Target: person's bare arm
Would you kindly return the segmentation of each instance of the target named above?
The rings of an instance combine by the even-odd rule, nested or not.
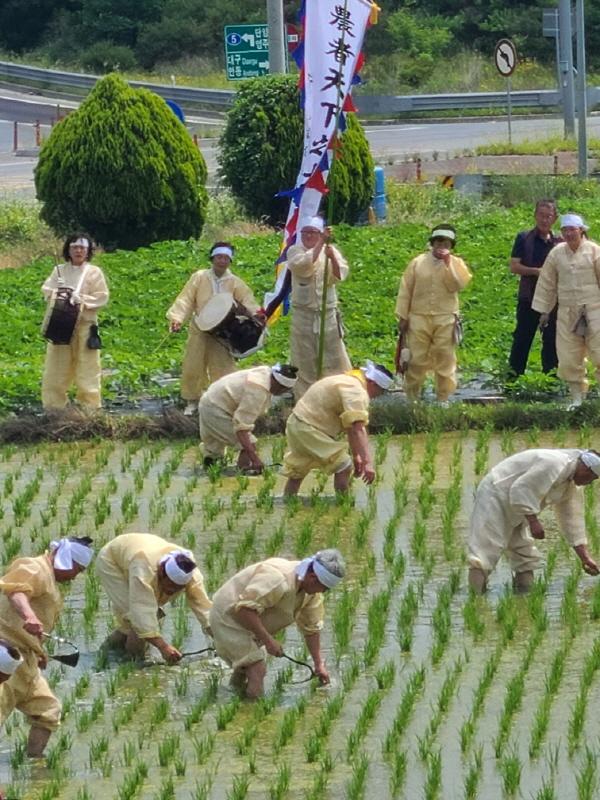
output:
[[[266,629],[262,623],[260,616],[255,610],[247,607],[242,607],[231,613],[238,623],[255,635],[256,639],[263,644],[270,655],[280,657],[283,653],[283,649],[280,643],[276,641]]]
[[[356,420],[346,431],[350,448],[352,453],[354,466],[354,473],[356,477],[361,477],[365,483],[371,484],[375,477],[375,471],[369,448],[368,435],[364,423]]]
[[[144,637],[144,640],[158,649],[161,653],[164,659],[169,663],[176,663],[182,658],[182,654],[178,649],[171,645],[165,640],[159,636],[157,637]]]
[[[600,569],[597,563],[590,555],[586,544],[581,544],[574,547],[574,550],[581,562],[585,572],[590,575],[596,576],[600,573]]]
[[[241,445],[244,452],[248,455],[253,469],[261,471],[263,469],[264,465],[258,454],[255,443],[252,440],[250,431],[246,430],[237,430],[236,436]]]
[[[539,268],[525,266],[519,258],[511,258],[509,266],[511,273],[516,274],[522,276],[533,276],[537,277],[540,271]]]
[[[28,597],[24,592],[16,592],[8,595],[8,599],[11,605],[24,622],[23,628],[28,633],[41,639],[44,632],[43,625],[31,607]]]
[[[322,684],[328,684],[330,681],[329,675],[326,669],[325,664],[322,658],[320,647],[320,634],[318,631],[313,633],[304,635],[306,644],[312,659],[314,663],[315,671],[319,679]]]

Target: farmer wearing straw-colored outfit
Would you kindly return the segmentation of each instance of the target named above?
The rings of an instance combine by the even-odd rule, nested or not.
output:
[[[393,376],[386,368],[369,361],[364,368],[324,378],[312,385],[305,394],[296,404],[286,423],[287,450],[285,454],[283,472],[288,478],[285,489],[285,495],[296,495],[306,475],[313,469],[319,468],[334,476],[334,487],[336,492],[347,493],[353,466],[355,477],[360,477],[367,483],[371,483],[376,475],[370,453],[367,430],[370,400],[393,386]],[[342,433],[346,434],[347,442],[339,438]]]
[[[0,580],[0,637],[7,639],[18,648],[23,658],[23,663],[18,670],[2,688],[0,695],[0,725],[4,722],[14,709],[20,710],[27,718],[31,726],[27,746],[27,755],[34,757],[41,757],[52,731],[60,726],[61,706],[41,672],[48,660],[42,645],[43,635],[51,632],[57,621],[63,602],[59,584],[71,581],[89,565],[93,556],[90,539],[71,537],[52,542],[49,552],[37,557],[23,557],[15,559]]]
[[[209,633],[208,614],[211,604],[205,590],[203,576],[193,560],[193,554],[180,546],[148,533],[127,533],[116,537],[105,545],[98,554],[96,570],[101,584],[111,602],[118,628],[108,637],[107,643],[111,646],[124,648],[130,655],[144,655],[147,643],[157,648],[168,663],[176,663],[182,656],[178,649],[165,641],[160,632],[159,625],[163,605],[173,601],[184,592],[188,606],[199,622],[205,633]]]
[[[558,376],[568,382],[571,397],[570,408],[582,405],[588,390],[588,381],[586,375],[586,355],[590,357],[598,376],[600,376],[600,246],[586,238],[585,233],[589,228],[578,214],[562,215],[560,222],[563,243],[557,245],[548,255],[541,270],[531,307],[540,313],[540,326],[545,326],[553,309],[558,301],[557,332]]]
[[[23,659],[18,649],[14,647],[12,643],[0,638],[0,707],[2,700],[3,684],[10,680],[14,673],[23,664]],[[5,796],[0,787],[0,800],[5,800]]]
[[[329,676],[320,650],[320,632],[323,626],[324,610],[322,593],[338,584],[345,574],[345,565],[340,553],[334,549],[327,549],[301,561],[271,558],[244,568],[218,589],[213,598],[210,619],[217,654],[233,667],[232,683],[245,690],[247,698],[256,698],[262,695],[266,668],[265,661],[266,653],[279,658],[283,653],[283,648],[273,635],[295,622],[303,635],[317,674],[322,683],[329,683]]]
[[[436,396],[439,403],[445,405],[457,386],[456,373],[457,365],[456,354],[458,314],[459,310],[458,293],[468,285],[472,276],[463,260],[450,252],[456,243],[456,233],[453,226],[444,224],[432,229],[429,241],[432,248],[411,261],[403,274],[398,293],[395,312],[399,322],[399,332],[406,335],[407,346],[410,354],[404,374],[404,383],[407,396],[412,400],[418,399],[428,372],[434,372]]]
[[[108,303],[109,293],[104,274],[100,268],[89,263],[93,253],[93,247],[89,236],[74,233],[66,239],[63,249],[65,263],[55,268],[41,289],[48,302],[54,290],[67,287],[73,290],[70,300],[72,305],[78,305],[80,310],[70,344],[55,344],[48,341],[42,383],[42,402],[45,409],[61,409],[66,406],[68,389],[73,381],[77,388],[76,400],[82,405],[94,409],[101,408],[101,379],[100,350],[88,347],[91,329],[98,321],[98,310]]]
[[[292,312],[290,350],[292,363],[299,368],[298,381],[294,391],[295,399],[299,400],[307,390],[319,378],[347,371],[352,368],[343,341],[343,333],[336,289],[336,283],[346,280],[349,270],[348,264],[337,248],[330,244],[331,230],[325,227],[323,219],[318,216],[300,221],[300,243],[290,246],[287,255],[287,264],[292,276],[291,302]],[[317,366],[320,332],[323,287],[326,262],[328,266],[323,369],[321,377],[317,373]]]
[[[272,367],[261,366],[235,372],[220,379],[211,385],[199,403],[199,426],[204,455],[205,467],[223,457],[226,447],[230,446],[239,451],[238,468],[262,471],[263,465],[256,448],[256,439],[252,432],[258,418],[267,412],[270,407],[272,398],[290,391],[296,383],[296,367],[277,364]]]
[[[196,413],[198,401],[210,383],[236,370],[235,361],[228,348],[209,332],[201,331],[193,320],[214,295],[227,292],[231,294],[234,300],[250,314],[255,316],[263,322],[264,318],[250,288],[238,277],[231,272],[230,267],[234,257],[234,247],[227,242],[216,242],[210,251],[211,268],[197,271],[190,278],[166,314],[172,334],[179,332],[186,321],[190,319],[189,334],[182,366],[181,385],[181,396],[187,403],[184,413],[188,415]]]
[[[484,478],[478,486],[471,520],[468,544],[469,584],[479,594],[486,590],[488,577],[495,567],[502,553],[506,553],[513,572],[513,585],[517,591],[526,591],[533,584],[534,570],[540,565],[540,555],[533,540],[545,538],[544,526],[537,517],[546,506],[554,507],[563,536],[574,549],[587,574],[599,575],[599,568],[588,552],[584,520],[583,494],[579,487],[590,484],[600,476],[600,457],[595,451],[572,449],[531,449],[513,455],[501,461]]]

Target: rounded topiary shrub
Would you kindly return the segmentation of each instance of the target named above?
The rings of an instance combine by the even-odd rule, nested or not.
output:
[[[145,89],[133,89],[118,75],[112,74],[100,80],[79,108],[55,126],[49,138],[42,146],[35,176],[38,198],[42,204],[42,217],[58,235],[77,229],[87,230],[104,247],[131,249],[167,239],[185,239],[199,236],[205,217],[207,203],[205,162],[186,130],[161,97]]]
[[[295,78],[291,76],[270,75],[244,82],[236,94],[232,109],[228,112],[226,127],[220,141],[219,161],[222,178],[240,202],[247,214],[255,218],[266,218],[272,225],[285,221],[289,206],[289,198],[275,198],[276,192],[294,187],[301,161],[303,140],[303,117]],[[355,222],[360,213],[368,206],[374,190],[373,164],[366,138],[359,122],[350,113],[347,117],[348,128],[343,137],[340,158],[335,165],[330,186],[334,192],[334,210],[332,222]]]

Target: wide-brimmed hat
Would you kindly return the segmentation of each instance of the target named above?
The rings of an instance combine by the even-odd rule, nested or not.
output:
[[[234,305],[234,299],[232,294],[228,292],[223,292],[215,295],[211,298],[194,318],[195,324],[201,331],[208,332],[213,330],[225,319],[232,309]]]
[[[585,222],[580,215],[572,213],[568,213],[561,216],[560,219],[560,225],[561,229],[565,227],[576,227],[586,231],[590,228],[585,224]]]

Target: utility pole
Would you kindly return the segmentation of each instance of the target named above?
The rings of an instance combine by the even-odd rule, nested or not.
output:
[[[267,0],[267,19],[269,38],[269,73],[286,74],[286,50],[285,31],[283,9],[283,0]]]
[[[571,5],[570,0],[559,0],[559,37],[561,86],[564,120],[564,132],[565,138],[574,137],[575,132],[574,80],[571,11]]]
[[[584,0],[576,0],[576,13],[575,17],[576,25],[577,69],[577,101],[578,123],[578,173],[580,178],[588,178],[587,163],[587,96],[586,73],[585,34],[585,23]]]

